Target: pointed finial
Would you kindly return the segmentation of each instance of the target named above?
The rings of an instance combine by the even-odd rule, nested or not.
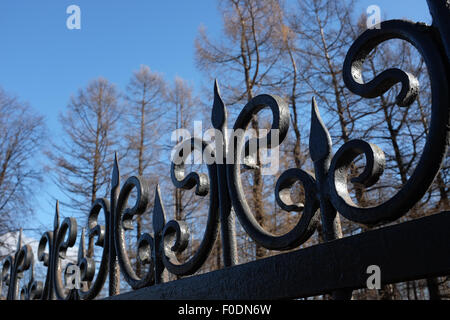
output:
[[[216,78],[214,85],[214,99],[212,111],[212,115],[211,119],[213,127],[216,129],[221,130],[226,123],[227,119],[227,113],[226,108],[220,95],[220,90],[219,88],[217,79]]]
[[[54,227],[53,225],[54,230],[57,230],[59,227],[60,218],[59,211],[59,202],[57,199],[56,201],[55,213],[54,220]]]
[[[320,115],[316,101],[314,96],[312,99],[311,124],[309,144],[309,147],[311,158],[314,162],[327,158],[331,154],[332,142],[330,135]]]
[[[158,183],[155,190],[155,199],[153,211],[153,227],[155,235],[161,233],[165,225],[165,212],[163,204],[161,198],[160,187]]]
[[[80,238],[80,242],[78,252],[78,262],[80,262],[85,256],[85,227],[83,227],[82,230]]]
[[[16,252],[18,253],[22,247],[22,240],[23,234],[23,230],[24,229],[20,228],[18,238],[17,244],[17,248]]]
[[[115,152],[115,156],[112,174],[111,181],[111,188],[114,189],[118,187],[119,187],[120,181],[120,172],[119,168],[118,157],[117,152]]]

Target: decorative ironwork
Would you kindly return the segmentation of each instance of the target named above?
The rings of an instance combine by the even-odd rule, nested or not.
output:
[[[16,253],[12,256],[8,256],[5,260],[3,264],[2,275],[2,282],[9,286],[8,287],[7,299],[14,300],[19,298],[19,282],[21,278],[23,278],[24,274],[27,270],[31,270],[33,273],[33,263],[34,265],[32,249],[29,245],[22,245],[22,229],[20,232],[18,240]],[[33,285],[31,284],[28,289],[26,287],[24,294],[31,296],[33,291],[32,289]],[[2,285],[0,285],[1,290]]]
[[[378,146],[361,140],[347,141],[333,156],[331,137],[320,116],[316,100],[312,99],[311,115],[310,152],[315,171],[314,175],[297,168],[291,168],[282,173],[275,185],[276,202],[285,211],[303,212],[298,223],[285,235],[275,235],[263,229],[255,219],[245,197],[241,179],[241,165],[253,169],[248,143],[243,134],[234,134],[227,140],[227,110],[220,95],[218,84],[214,83],[214,99],[211,118],[213,127],[221,133],[222,138],[215,141],[216,148],[197,138],[183,141],[174,152],[181,159],[180,163],[172,162],[171,176],[174,187],[189,190],[194,188],[198,196],[209,196],[209,212],[203,238],[196,252],[181,264],[176,256],[187,248],[189,235],[186,222],[174,220],[167,222],[160,190],[156,186],[153,210],[153,236],[145,232],[137,242],[137,258],[145,268],[141,277],[135,273],[126,249],[125,231],[132,228],[132,217],[144,214],[150,202],[150,189],[145,179],[135,176],[128,178],[120,189],[120,172],[116,154],[113,171],[110,199],[96,199],[89,213],[87,236],[96,239],[95,245],[103,249],[100,266],[96,268],[94,259],[86,254],[84,228],[81,233],[76,266],[80,269],[81,281],[88,285],[81,288],[66,289],[62,283],[72,262],[62,271],[61,261],[65,259],[67,250],[75,245],[77,236],[77,221],[73,218],[67,218],[60,224],[58,202],[56,208],[53,230],[43,234],[38,246],[38,261],[48,268],[45,283],[34,279],[34,259],[30,245],[23,246],[20,235],[16,253],[6,258],[3,264],[0,286],[8,286],[7,299],[94,299],[99,295],[109,275],[109,296],[119,294],[119,268],[125,280],[134,290],[165,282],[165,272],[181,276],[190,275],[198,271],[210,254],[220,230],[224,265],[229,268],[237,263],[234,211],[240,223],[250,237],[264,248],[275,250],[288,250],[298,247],[311,237],[320,222],[327,242],[342,236],[336,219],[338,212],[350,221],[371,226],[396,220],[408,212],[423,196],[432,183],[442,164],[450,141],[449,92],[450,31],[448,25],[450,10],[448,1],[427,0],[435,23],[431,26],[400,20],[381,22],[380,28],[365,31],[352,45],[345,59],[343,70],[344,83],[353,93],[365,98],[378,97],[398,83],[403,87],[396,100],[398,107],[407,107],[413,103],[419,91],[419,83],[414,76],[398,69],[387,69],[367,83],[362,80],[362,69],[365,57],[382,42],[392,39],[406,40],[420,52],[428,69],[432,93],[431,118],[429,132],[421,158],[409,179],[395,195],[384,203],[371,207],[360,207],[351,200],[348,189],[348,169],[357,156],[364,155],[366,160],[365,171],[350,181],[368,187],[375,184],[382,174],[385,166],[384,152]],[[234,132],[245,132],[255,114],[267,107],[271,110],[273,130],[257,142],[258,148],[262,139],[267,139],[267,148],[274,148],[283,142],[288,132],[290,119],[289,107],[280,97],[273,95],[258,95],[244,106],[233,127]],[[207,165],[208,173],[185,173],[184,161],[195,149],[221,160]],[[290,197],[290,188],[297,182],[301,183],[305,192],[305,204],[294,203]],[[19,291],[19,283],[27,271],[30,275],[28,283]],[[127,201],[133,189],[137,192],[134,205],[130,208]],[[348,298],[348,291],[335,291],[335,297]],[[103,211],[105,225],[99,225],[98,216]],[[278,139],[272,136],[273,132],[278,132]]]

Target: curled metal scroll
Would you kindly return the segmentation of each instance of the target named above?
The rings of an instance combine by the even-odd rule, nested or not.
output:
[[[140,177],[132,176],[126,180],[120,191],[114,218],[114,231],[115,245],[122,274],[129,285],[134,289],[141,288],[153,284],[154,271],[152,265],[148,259],[140,260],[148,266],[147,270],[142,278],[137,275],[132,266],[127,252],[125,236],[125,230],[132,230],[132,218],[136,215],[142,215],[145,211],[149,202],[149,188],[147,182]],[[127,208],[128,199],[133,189],[136,190],[136,202],[132,208]],[[142,237],[141,245],[138,244],[139,250],[138,258],[145,256],[142,252],[143,248],[147,248],[142,241],[146,241]],[[146,254],[151,256],[151,251]]]
[[[34,268],[34,257],[31,253],[31,265],[28,271],[30,276],[28,282],[24,284],[24,285],[21,290],[20,295],[20,299],[23,300],[38,300],[42,298],[43,288],[44,286],[42,282],[35,279]]]
[[[63,281],[63,272],[61,264],[61,260],[66,258],[67,249],[74,246],[77,236],[77,221],[73,218],[65,218],[61,224],[56,237],[52,265],[53,263],[53,270],[54,275],[53,280],[53,284],[55,291],[56,298],[59,300],[66,300],[71,299],[74,292],[71,290],[66,288]]]
[[[39,242],[37,256],[38,254],[38,260],[43,263],[44,266],[47,267],[47,272],[42,295],[42,299],[51,299],[53,290],[52,281],[52,272],[50,272],[51,267],[50,260],[50,255],[52,254],[52,250],[54,241],[53,231],[46,231],[42,236]],[[45,252],[46,248],[48,248],[48,252]]]
[[[300,245],[310,237],[318,220],[317,210],[318,204],[315,195],[315,180],[307,173],[299,169],[294,169],[284,172],[278,180],[275,192],[278,204],[287,211],[301,211],[300,207],[286,203],[286,190],[298,180],[302,183],[306,193],[306,200],[305,209],[296,226],[286,234],[279,236],[273,234],[263,229],[255,219],[245,197],[241,179],[241,151],[249,149],[245,146],[251,142],[249,140],[244,145],[244,135],[239,133],[247,129],[254,115],[264,108],[269,107],[272,113],[273,119],[271,130],[266,137],[259,138],[259,140],[267,139],[267,148],[275,148],[285,139],[289,127],[290,115],[288,106],[280,97],[271,95],[259,95],[248,102],[239,115],[233,128],[235,134],[230,142],[229,150],[233,150],[234,156],[232,163],[227,163],[227,177],[230,194],[237,217],[245,230],[256,242],[268,249],[283,250],[291,249]],[[279,138],[278,142],[272,139],[272,132],[278,132]],[[258,140],[258,148],[260,144]]]
[[[284,235],[280,236],[279,242],[283,244],[283,241],[288,244],[285,248],[297,247],[306,241],[311,237],[320,221],[319,206],[319,202],[316,196],[317,192],[316,181],[310,174],[303,170],[294,168],[285,171],[279,178],[276,184],[275,190],[276,200],[279,206],[284,210],[289,212],[293,211],[298,212],[302,212],[302,216],[293,229]],[[302,185],[305,191],[305,202],[302,204],[297,204],[292,201],[290,191],[291,193],[291,187],[297,182],[301,182]]]
[[[57,201],[53,230],[43,233],[38,246],[38,259],[47,269],[45,283],[34,279],[34,259],[30,245],[22,245],[21,231],[16,252],[4,259],[0,280],[0,291],[4,285],[8,286],[7,299],[93,299],[98,296],[109,274],[109,295],[117,294],[119,281],[118,264],[125,279],[134,290],[162,282],[164,269],[178,276],[193,274],[202,266],[210,254],[221,226],[223,262],[226,267],[237,263],[233,208],[242,226],[252,239],[267,249],[285,250],[297,247],[306,241],[314,232],[321,217],[325,242],[340,236],[336,229],[337,212],[353,222],[371,225],[392,221],[402,216],[423,197],[439,170],[450,142],[449,79],[450,74],[449,7],[443,2],[428,0],[433,19],[433,27],[399,20],[383,21],[378,28],[365,31],[351,46],[344,62],[343,77],[346,86],[354,93],[365,98],[375,98],[389,90],[396,84],[401,84],[401,90],[395,101],[401,107],[407,107],[413,103],[419,91],[419,83],[414,76],[396,68],[386,70],[367,83],[362,80],[363,64],[370,52],[383,42],[393,39],[400,39],[410,42],[419,52],[427,65],[432,93],[431,120],[425,147],[418,163],[409,179],[392,198],[379,205],[362,208],[352,202],[348,189],[348,169],[357,156],[364,155],[366,163],[363,173],[350,181],[366,187],[374,185],[383,173],[385,162],[384,153],[378,146],[361,140],[347,141],[332,157],[332,141],[313,98],[310,140],[310,153],[315,172],[314,176],[298,168],[289,169],[282,173],[275,185],[276,202],[283,210],[302,213],[298,223],[287,233],[279,236],[264,230],[255,219],[245,197],[241,179],[241,165],[255,170],[250,145],[254,140],[245,141],[244,133],[254,117],[265,107],[270,108],[273,117],[271,129],[278,132],[278,142],[272,134],[256,139],[257,152],[265,139],[266,148],[274,148],[283,142],[288,132],[290,118],[288,105],[279,97],[271,95],[259,95],[248,102],[239,115],[233,127],[234,132],[229,142],[227,134],[227,111],[216,82],[214,86],[214,100],[211,119],[213,127],[221,133],[222,139],[215,139],[216,150],[204,141],[196,138],[185,141],[176,148],[175,153],[181,161],[172,163],[171,176],[174,187],[189,190],[194,188],[198,196],[209,196],[209,214],[202,240],[195,254],[182,263],[176,257],[188,247],[189,231],[186,222],[174,220],[167,222],[160,189],[156,186],[153,210],[153,235],[143,233],[137,243],[137,258],[145,267],[143,277],[138,277],[132,268],[125,243],[125,231],[131,229],[133,216],[145,214],[149,201],[149,185],[140,177],[129,177],[119,191],[120,179],[117,155],[113,169],[110,200],[98,199],[93,204],[88,216],[88,237],[97,239],[95,244],[103,250],[97,274],[94,259],[86,254],[84,228],[80,238],[77,266],[87,287],[68,289],[63,284],[61,261],[66,258],[67,249],[76,245],[77,225],[75,218],[66,218],[60,225]],[[192,172],[185,175],[185,160],[195,150],[223,162],[207,163],[208,174]],[[290,196],[292,187],[297,182],[301,183],[305,192],[305,203],[295,203]],[[128,208],[128,200],[133,189],[138,194],[133,208]],[[19,285],[26,271],[31,276],[20,290]],[[100,225],[98,221],[100,210],[105,216],[105,226]],[[350,297],[347,291],[337,295]]]
[[[371,98],[380,96],[395,84],[400,82],[403,86],[397,98],[397,105],[406,107],[413,102],[418,92],[418,82],[413,76],[398,69],[390,69],[383,72],[370,82],[364,83],[361,76],[363,63],[368,54],[382,42],[392,39],[400,39],[408,41],[416,48],[422,56],[428,69],[432,93],[431,118],[429,132],[421,157],[416,167],[408,180],[392,198],[385,202],[373,207],[363,208],[359,207],[352,202],[349,196],[346,184],[347,180],[346,169],[351,163],[357,154],[364,153],[366,157],[367,167],[360,179],[368,186],[376,182],[381,173],[383,165],[382,153],[379,148],[360,141],[351,141],[343,145],[338,151],[331,162],[329,184],[332,203],[341,215],[352,221],[369,225],[377,224],[395,220],[407,213],[423,196],[433,181],[440,168],[449,144],[449,81],[447,71],[448,62],[441,44],[436,40],[438,34],[435,28],[421,24],[416,24],[401,20],[383,21],[379,29],[366,30],[352,45],[345,59],[343,73],[345,83],[351,91],[363,97]]]
[[[109,260],[109,227],[111,211],[110,210],[110,202],[104,198],[96,200],[92,206],[88,218],[88,233],[89,237],[96,237],[97,239],[95,243],[96,246],[102,247],[102,254],[100,263],[97,274],[95,274],[96,268],[95,260],[91,257],[87,257],[85,250],[84,238],[85,236],[84,229],[81,235],[79,247],[77,264],[80,269],[81,281],[88,283],[88,288],[78,290],[79,299],[87,300],[95,298],[100,292],[103,287],[107,277]],[[98,217],[101,211],[103,212],[106,226],[100,225],[98,223]]]
[[[48,231],[43,234],[38,245],[38,260],[42,262],[47,268],[47,275],[43,289],[42,295],[42,299],[49,300],[65,300],[74,299],[76,295],[75,290],[68,290],[64,284],[63,277],[64,272],[61,265],[61,260],[66,259],[67,249],[73,247],[76,241],[77,233],[77,221],[73,218],[65,218],[60,226],[59,209],[59,202],[57,202],[55,212],[53,231]],[[48,252],[45,252],[46,248],[48,248]]]
[[[180,253],[184,251],[188,245],[189,233],[187,225],[184,221],[171,220],[164,227],[163,234],[163,262],[168,271],[177,275],[190,275],[197,271],[203,264],[209,255],[216,240],[218,232],[219,218],[219,200],[217,176],[217,165],[214,163],[208,165],[208,175],[192,172],[185,176],[185,161],[189,155],[195,150],[201,151],[203,155],[207,154],[213,157],[214,151],[211,145],[197,138],[192,138],[181,143],[174,152],[177,158],[177,164],[172,161],[171,172],[172,182],[176,187],[188,190],[196,187],[195,193],[200,196],[205,196],[209,193],[210,197],[209,210],[205,231],[201,242],[195,254],[184,263],[180,263],[176,257],[176,253]]]
[[[17,246],[17,249],[14,255],[11,255],[4,259],[2,270],[1,273],[1,277],[0,281],[2,285],[5,284],[8,286],[8,291],[6,299],[11,300],[16,300],[20,298],[21,294],[19,284],[24,275],[24,272],[28,270],[32,267],[33,263],[33,255],[31,247],[28,245],[22,245],[22,230],[20,230],[19,235]]]

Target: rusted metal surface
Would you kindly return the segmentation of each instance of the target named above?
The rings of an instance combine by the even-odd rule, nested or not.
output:
[[[379,29],[369,29],[357,38],[349,50],[343,66],[343,81],[352,92],[365,98],[378,97],[398,83],[403,87],[396,100],[399,107],[408,107],[418,95],[418,82],[414,76],[398,69],[386,70],[367,83],[362,81],[362,66],[367,55],[382,42],[392,39],[403,39],[415,46],[424,59],[429,72],[432,94],[431,119],[425,147],[418,163],[408,180],[392,198],[374,207],[360,207],[351,200],[347,186],[349,167],[358,155],[364,155],[366,160],[365,170],[351,181],[367,187],[376,183],[383,173],[385,163],[384,154],[380,147],[362,140],[347,141],[333,156],[331,138],[321,118],[317,104],[313,98],[311,110],[310,152],[315,171],[314,175],[297,168],[288,169],[280,175],[274,190],[277,204],[284,210],[303,213],[296,225],[284,235],[273,235],[258,224],[245,197],[241,179],[241,167],[254,168],[251,149],[243,134],[254,116],[264,108],[269,108],[272,114],[272,128],[267,137],[267,148],[274,148],[283,142],[289,130],[290,116],[288,105],[280,97],[273,95],[258,95],[245,105],[233,126],[233,135],[227,140],[227,109],[221,98],[217,81],[214,85],[214,99],[211,118],[213,127],[224,137],[214,142],[222,147],[218,149],[198,138],[189,139],[177,146],[175,153],[181,161],[172,163],[170,174],[175,187],[193,191],[200,196],[209,196],[209,211],[202,239],[195,253],[182,263],[176,257],[188,247],[189,231],[186,222],[173,220],[167,222],[160,189],[156,187],[153,203],[153,234],[144,233],[138,241],[136,257],[144,267],[139,277],[133,269],[127,250],[125,231],[131,229],[134,216],[143,215],[151,202],[149,186],[145,179],[135,176],[128,178],[121,187],[119,165],[116,154],[112,176],[110,199],[96,199],[89,214],[87,236],[82,229],[77,265],[81,272],[81,281],[88,283],[88,287],[67,289],[62,283],[68,269],[62,270],[61,263],[68,249],[76,244],[77,224],[75,219],[69,217],[60,223],[57,203],[53,230],[44,233],[39,244],[38,261],[49,269],[44,283],[34,278],[34,258],[30,248],[19,241],[17,252],[4,260],[0,285],[8,287],[7,299],[94,299],[98,296],[109,277],[109,295],[121,299],[246,299],[293,298],[332,292],[335,299],[349,299],[353,289],[364,287],[367,276],[364,269],[370,264],[379,264],[383,269],[383,284],[448,274],[450,268],[448,231],[450,220],[448,211],[434,216],[341,239],[340,215],[351,221],[368,226],[376,226],[399,219],[421,200],[440,169],[450,141],[449,88],[449,33],[448,24],[450,13],[448,1],[427,0],[434,20],[432,27],[401,20],[382,21]],[[283,251],[297,248],[311,237],[320,223],[324,233],[325,243],[319,245],[240,265],[237,258],[235,216],[248,235],[263,248]],[[203,265],[210,254],[220,231],[225,269],[167,283],[164,274],[168,272],[180,277],[195,274]],[[214,156],[222,161],[207,164],[208,173],[185,172],[185,160],[195,149]],[[96,239],[95,245],[103,249],[99,267],[95,267],[94,258],[86,256],[85,236]],[[293,202],[288,193],[295,182],[302,183],[306,198],[302,205]],[[135,292],[119,295],[119,271]],[[29,281],[20,291],[19,284],[25,273],[30,273]],[[135,203],[131,208],[127,200],[134,189],[136,193]],[[105,225],[97,223],[102,211]]]

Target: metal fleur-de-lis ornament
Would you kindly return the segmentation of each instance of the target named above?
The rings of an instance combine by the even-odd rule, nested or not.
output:
[[[24,272],[30,269],[33,263],[33,255],[31,247],[28,245],[23,245],[22,240],[22,229],[20,229],[18,237],[17,246],[16,250],[14,255],[8,256],[4,261],[1,275],[1,279],[0,290],[4,284],[8,286],[8,290],[6,299],[10,300],[14,300],[19,299],[20,295],[19,294],[19,281],[24,277]]]
[[[162,283],[164,279],[163,278],[163,273],[165,268],[163,262],[163,231],[166,224],[165,216],[166,217],[164,206],[161,198],[161,194],[159,185],[157,184],[155,192],[155,198],[153,210],[153,223],[154,241],[152,253],[154,264],[154,272],[155,284]]]
[[[226,132],[227,120],[226,108],[220,96],[217,81],[214,86],[214,101],[212,115],[212,122],[214,127],[220,134],[221,138],[216,137],[217,148],[215,150],[201,139],[195,138],[182,142],[175,151],[181,161],[176,163],[172,162],[171,172],[172,180],[176,188],[189,189],[195,188],[195,193],[200,196],[210,195],[210,207],[204,236],[195,254],[184,262],[180,264],[176,255],[186,249],[189,237],[189,230],[185,221],[172,220],[165,223],[165,212],[159,186],[156,186],[153,210],[153,236],[147,233],[142,234],[138,242],[138,249],[137,258],[142,264],[147,266],[144,274],[140,277],[134,272],[129,260],[124,237],[124,231],[132,228],[132,216],[143,214],[149,201],[149,187],[145,180],[140,177],[129,177],[121,188],[114,214],[115,233],[114,237],[121,270],[127,283],[135,289],[154,284],[158,284],[166,280],[164,269],[177,276],[190,275],[197,271],[202,265],[213,248],[218,232],[219,222],[222,229],[222,239],[224,264],[229,267],[237,262],[234,219],[231,213],[231,202],[227,187],[226,168],[227,136]],[[184,161],[194,149],[199,149],[205,154],[213,155],[220,160],[208,165],[208,175],[194,172],[185,175]],[[132,188],[137,191],[136,202],[132,208],[127,208],[126,204]]]
[[[327,191],[328,185],[327,177],[330,165],[332,153],[332,141],[329,133],[320,115],[315,98],[312,98],[311,115],[311,125],[309,143],[310,154],[314,164],[316,182],[318,191],[317,196],[320,202],[320,208],[322,220],[322,227],[325,239],[323,240],[330,241],[342,237],[342,231],[340,225],[340,221],[335,210],[327,197],[328,195]]]
[[[166,224],[165,216],[166,217],[164,206],[161,197],[160,188],[158,184],[155,189],[155,197],[152,216],[153,224],[153,237],[148,233],[142,234],[138,241],[137,248],[138,246],[138,260],[144,265],[149,265],[150,267],[146,277],[146,279],[152,283],[157,284],[167,281],[166,273],[164,272],[165,268],[163,262],[164,243],[163,242],[163,231]]]
[[[217,170],[218,185],[220,213],[221,237],[224,264],[226,267],[234,265],[238,262],[235,225],[235,220],[234,215],[232,212],[232,204],[228,190],[228,186],[226,172],[226,166],[228,151],[227,111],[224,103],[220,95],[220,92],[217,80],[215,80],[214,87],[214,101],[212,111],[211,121],[215,129],[221,132],[222,137],[222,141],[215,139],[216,151],[220,150],[224,153],[216,152],[216,160],[218,161]]]
[[[78,259],[77,264],[80,269],[80,279],[82,287],[77,290],[77,298],[84,300],[94,299],[101,291],[107,279],[109,280],[109,295],[113,296],[120,293],[120,273],[115,244],[114,235],[114,214],[116,210],[120,181],[120,175],[118,163],[118,156],[116,152],[115,154],[111,178],[110,199],[102,198],[97,198],[92,205],[88,217],[88,226],[87,235],[90,240],[96,238],[94,245],[102,248],[102,253],[98,267],[95,259],[86,249],[85,240],[85,231],[83,228],[80,240],[78,252]],[[99,224],[99,214],[103,212],[105,225]]]
[[[291,118],[288,104],[277,95],[261,94],[249,100],[239,113],[229,136],[227,109],[220,95],[218,83],[214,81],[214,99],[212,107],[211,122],[216,134],[212,144],[196,136],[181,142],[174,150],[170,173],[173,185],[177,188],[194,191],[196,196],[209,197],[207,220],[194,252],[185,253],[190,235],[186,221],[172,220],[167,222],[160,186],[156,185],[152,212],[147,212],[150,202],[150,185],[143,177],[135,176],[127,178],[122,186],[117,153],[112,168],[110,197],[95,199],[88,214],[88,225],[81,232],[76,263],[69,262],[64,272],[62,266],[67,258],[67,250],[75,245],[77,234],[77,222],[72,218],[60,219],[58,201],[56,205],[53,228],[42,235],[38,247],[38,260],[48,268],[44,283],[35,280],[33,256],[30,245],[23,245],[22,229],[19,233],[16,252],[4,260],[0,280],[0,293],[7,290],[6,299],[92,299],[97,298],[109,277],[109,296],[119,294],[120,273],[133,290],[166,282],[170,273],[178,277],[192,275],[200,269],[211,254],[220,231],[223,263],[228,268],[237,263],[235,215],[246,234],[258,245],[269,250],[296,250],[312,236],[320,224],[324,242],[341,238],[340,216],[360,225],[374,226],[393,221],[403,216],[419,202],[432,184],[446,156],[450,139],[449,123],[448,62],[450,47],[448,22],[450,13],[447,0],[427,0],[433,19],[433,26],[401,20],[382,21],[379,28],[365,30],[353,43],[347,53],[342,70],[343,81],[351,92],[364,98],[378,98],[397,84],[402,85],[395,102],[400,107],[409,107],[419,94],[419,82],[413,75],[396,68],[385,70],[367,83],[363,80],[364,62],[370,53],[385,41],[393,39],[405,40],[416,48],[427,67],[432,96],[429,126],[422,154],[416,160],[417,166],[409,171],[409,178],[393,196],[382,203],[368,207],[360,206],[351,199],[349,183],[357,184],[359,189],[371,187],[378,181],[385,167],[384,153],[378,146],[358,139],[347,141],[333,154],[331,137],[321,118],[316,100],[312,97],[309,148],[315,174],[295,167],[285,170],[278,178],[274,189],[276,204],[285,211],[300,213],[297,222],[289,226],[290,230],[281,235],[267,230],[255,216],[254,207],[246,198],[242,170],[263,170],[265,163],[257,164],[254,156],[263,149],[275,149],[287,138]],[[133,218],[145,214],[151,214],[153,219],[153,234],[145,232],[138,238],[136,255],[130,254],[125,232],[133,228]],[[270,132],[246,139],[245,133],[258,113],[267,108],[272,116]],[[186,172],[185,164],[192,153],[199,151],[214,162],[206,162],[207,172]],[[304,202],[295,201],[291,195],[295,183],[301,183],[304,193]],[[365,164],[361,173],[354,178],[348,171],[355,169],[355,160],[360,156],[364,156]],[[76,281],[81,287],[68,286],[69,268],[80,270]],[[342,289],[332,292],[333,298],[346,299],[351,298],[351,290]],[[102,250],[100,265],[92,247],[86,248],[86,239]],[[137,275],[132,262],[133,256],[143,266],[141,274]],[[104,214],[104,225],[99,224],[100,213]],[[256,142],[256,150],[251,150],[252,142]],[[26,282],[19,291],[20,281]],[[25,271],[30,276],[24,280]],[[254,264],[260,269],[263,264]]]
[[[317,188],[317,198],[319,199],[322,222],[322,228],[325,241],[330,241],[342,237],[342,231],[339,217],[336,210],[330,202],[328,190],[328,175],[332,154],[332,142],[331,137],[326,127],[321,118],[315,98],[313,96],[311,111],[311,124],[309,144],[310,154],[314,164],[316,184]],[[334,299],[350,299],[352,294],[352,290],[339,290],[332,293]]]
[[[161,199],[161,192],[158,184],[155,189],[155,197],[152,216],[153,222],[153,237],[148,233],[143,233],[138,240],[137,245],[137,259],[142,265],[147,267],[143,275],[140,277],[136,274],[129,263],[128,256],[125,256],[126,252],[121,249],[118,250],[121,264],[126,271],[124,275],[126,281],[134,288],[138,288],[161,283],[167,280],[164,270],[163,257],[163,244],[162,233],[166,224],[165,219],[165,213],[164,206]],[[131,230],[130,222],[134,214],[142,214],[137,211],[133,212],[129,209],[128,213],[126,210],[122,218],[123,229]],[[119,238],[119,248],[123,248],[124,242],[121,242],[123,238]],[[138,177],[134,177],[136,183]],[[137,202],[143,197],[141,196]]]
[[[42,262],[48,269],[47,275],[42,295],[42,299],[46,300],[65,299],[74,299],[73,295],[74,293],[66,288],[63,279],[63,273],[61,261],[67,258],[66,257],[68,248],[73,247],[76,241],[77,233],[77,223],[75,218],[66,218],[60,223],[59,201],[56,201],[55,214],[54,218],[53,231],[47,231],[42,236],[38,246],[38,260]],[[48,253],[44,251],[48,246]]]
[[[117,152],[115,153],[114,162],[112,175],[111,182],[111,189],[110,198],[111,212],[109,213],[107,226],[108,230],[109,258],[109,295],[111,296],[116,295],[120,293],[120,271],[118,259],[116,250],[114,237],[116,236],[114,231],[115,225],[114,219],[116,214],[117,200],[119,195],[120,181],[120,175]]]

